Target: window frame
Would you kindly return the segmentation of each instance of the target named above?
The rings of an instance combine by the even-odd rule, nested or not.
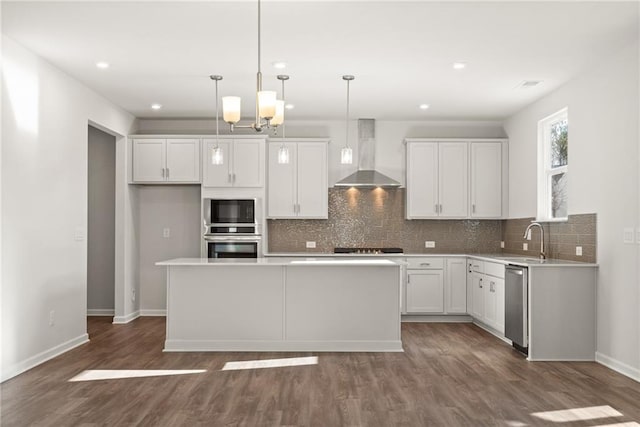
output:
[[[564,222],[568,220],[568,199],[567,202],[567,217],[552,217],[552,183],[553,177],[564,173],[568,183],[568,169],[569,161],[567,152],[567,164],[562,166],[552,167],[551,162],[551,126],[555,123],[562,120],[567,120],[568,127],[568,108],[566,107],[542,119],[538,123],[538,168],[537,173],[538,177],[537,196],[538,200],[536,221],[553,222]]]

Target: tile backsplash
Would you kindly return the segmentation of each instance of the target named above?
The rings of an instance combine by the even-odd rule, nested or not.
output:
[[[545,251],[548,258],[589,262],[596,262],[597,224],[597,214],[580,214],[578,215],[570,215],[567,222],[542,223],[545,234]],[[524,231],[534,218],[511,219],[503,221],[503,238],[505,242],[504,253],[519,254],[538,257],[540,249],[540,232],[538,228],[532,229],[532,240],[526,240],[523,236]],[[576,256],[576,246],[582,246],[582,256]],[[528,250],[523,250],[523,242],[528,244]]]
[[[532,240],[528,241],[523,238],[524,231],[533,218],[501,220],[405,220],[405,188],[383,189],[329,188],[329,220],[268,220],[269,253],[331,253],[334,247],[402,247],[405,253],[505,253],[537,256],[539,251],[539,230],[533,229]],[[596,214],[571,215],[566,223],[545,223],[545,249],[549,258],[596,262]],[[306,241],[316,241],[316,249],[306,249]],[[575,246],[582,246],[583,256],[575,256]],[[435,241],[435,248],[425,248],[425,241]],[[524,251],[521,245],[528,242],[528,250]],[[505,242],[504,251],[500,246],[501,241]]]
[[[329,188],[329,220],[268,220],[269,252],[332,252],[334,247],[402,247],[405,253],[495,253],[500,251],[501,227],[501,220],[405,220],[405,188],[383,189]],[[306,249],[305,245],[306,241],[316,241],[316,249]],[[435,241],[435,248],[425,248],[425,241]]]

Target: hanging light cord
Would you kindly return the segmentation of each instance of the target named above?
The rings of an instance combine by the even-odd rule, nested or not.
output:
[[[281,80],[282,86],[282,93],[283,109],[284,109],[285,97],[285,79],[283,79]],[[283,131],[282,136],[283,140],[286,136],[286,122],[283,121],[282,126]],[[283,147],[284,145],[284,140],[283,142]],[[283,110],[283,115],[284,113],[284,111]]]
[[[350,91],[349,89],[350,85],[350,80],[347,79],[347,98],[346,119],[346,130],[345,145],[348,149],[349,147],[349,115],[350,95],[349,97]]]
[[[218,79],[215,80],[216,92],[216,149],[220,148],[219,147],[219,112],[218,107],[219,109],[218,102],[219,104],[218,97]]]

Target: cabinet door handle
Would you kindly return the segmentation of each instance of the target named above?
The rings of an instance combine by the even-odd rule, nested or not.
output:
[[[233,178],[233,183],[237,182],[236,181],[236,174],[234,173],[232,174]]]
[[[232,174],[230,173],[228,173],[228,182],[231,183],[232,181]]]
[[[170,170],[168,167],[166,170],[166,178],[169,179],[170,175]]]
[[[162,168],[162,172],[160,173],[162,173],[162,177],[165,178],[165,168]]]
[[[424,263],[420,263],[420,266],[430,266],[430,263],[422,262]]]
[[[474,204],[472,204],[472,213],[476,214],[474,213],[476,213],[476,205]]]
[[[438,211],[438,204],[435,204],[435,212],[437,215]]]
[[[297,204],[297,212],[299,215],[300,211],[300,204]]]
[[[439,207],[439,213],[442,213],[443,207],[442,209],[442,204],[440,204]]]

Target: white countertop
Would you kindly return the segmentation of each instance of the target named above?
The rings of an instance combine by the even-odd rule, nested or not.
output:
[[[279,257],[239,258],[219,258],[215,259],[201,258],[179,258],[158,262],[154,265],[163,266],[394,266],[396,267],[404,263],[380,257],[363,259],[356,259],[336,257],[331,258],[327,257]]]
[[[528,267],[597,267],[599,264],[555,259],[546,259],[542,262],[538,258],[512,254],[345,254],[323,253],[266,253],[265,258],[283,257],[290,258],[303,257],[326,258],[341,258],[388,259],[418,257],[446,257],[450,258],[465,257],[486,261],[500,263],[506,265],[516,265]]]

